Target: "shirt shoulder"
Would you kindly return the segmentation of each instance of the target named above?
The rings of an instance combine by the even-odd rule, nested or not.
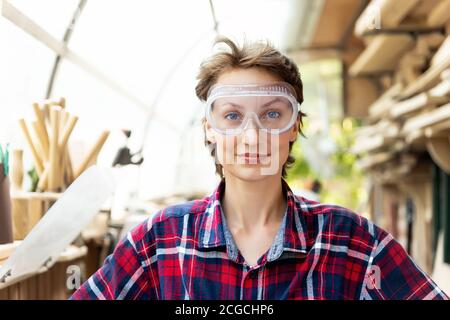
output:
[[[317,232],[326,232],[337,237],[343,237],[347,236],[355,238],[366,243],[370,246],[375,245],[390,234],[362,215],[357,213],[350,209],[338,205],[326,204],[306,199],[306,198],[296,195],[296,203],[299,213],[304,215],[308,225],[316,226]]]
[[[183,221],[187,215],[194,216],[204,213],[208,206],[210,199],[209,195],[203,198],[192,200],[167,206],[157,211],[151,215],[141,223],[129,232],[128,237],[135,245],[135,249],[139,252],[144,249],[145,245],[154,242],[155,238],[165,236],[169,237],[182,234],[184,224]]]

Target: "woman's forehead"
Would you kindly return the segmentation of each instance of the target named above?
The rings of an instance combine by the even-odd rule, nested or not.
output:
[[[277,76],[262,68],[250,68],[246,69],[236,68],[224,72],[217,78],[216,84],[238,84],[236,85],[245,84],[265,84],[273,82],[282,80]]]
[[[237,107],[245,107],[254,105],[256,106],[263,107],[277,105],[289,105],[290,101],[287,98],[279,96],[226,96],[224,97],[220,97],[215,100],[214,103],[215,106],[227,105],[231,105]]]

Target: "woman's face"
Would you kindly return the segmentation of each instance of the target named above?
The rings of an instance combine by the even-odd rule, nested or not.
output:
[[[216,155],[217,161],[223,166],[224,176],[232,175],[241,179],[254,181],[266,178],[268,176],[279,175],[281,178],[282,168],[288,157],[289,153],[289,143],[296,140],[298,134],[299,120],[287,131],[278,135],[271,135],[259,130],[256,124],[251,121],[246,129],[240,135],[224,135],[215,131],[206,119],[205,124],[206,134],[209,141],[216,144]],[[218,79],[216,84],[220,85],[231,84],[264,84],[282,81],[283,80],[260,68],[251,68],[249,69],[233,69],[222,74]]]

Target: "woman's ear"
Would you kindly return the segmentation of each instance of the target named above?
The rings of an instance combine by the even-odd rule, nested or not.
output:
[[[292,142],[296,141],[299,133],[300,123],[300,119],[297,119],[295,123],[291,129],[290,132],[290,139],[289,137],[290,142]]]
[[[203,124],[206,137],[207,140],[211,143],[216,143],[215,132],[212,128],[208,121],[204,118],[203,120]]]

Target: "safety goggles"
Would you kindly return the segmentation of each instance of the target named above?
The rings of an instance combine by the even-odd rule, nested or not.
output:
[[[278,82],[269,84],[229,85],[215,85],[210,88],[206,104],[205,116],[214,130],[225,135],[235,135],[240,134],[249,127],[250,121],[255,126],[264,132],[271,134],[280,134],[287,131],[295,124],[298,114],[298,103],[295,96],[295,92],[290,84],[283,82]]]

